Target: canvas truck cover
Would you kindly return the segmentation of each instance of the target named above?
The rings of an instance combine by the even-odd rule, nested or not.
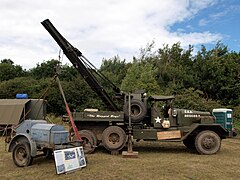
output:
[[[15,125],[19,124],[20,120],[26,115],[27,116],[23,119],[43,119],[45,115],[46,111],[44,100],[24,99],[0,99],[0,125]]]

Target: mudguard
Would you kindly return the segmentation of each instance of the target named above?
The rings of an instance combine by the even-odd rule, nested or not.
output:
[[[219,124],[199,124],[195,123],[197,124],[192,124],[188,133],[184,135],[181,139],[182,140],[186,139],[189,135],[193,135],[199,133],[201,131],[205,130],[209,130],[213,131],[218,134],[221,139],[224,139],[229,136],[227,135],[229,134],[228,130],[224,128]]]
[[[29,134],[19,133],[18,134],[14,136],[11,140],[9,144],[8,151],[9,152],[11,152],[12,151],[14,146],[21,141],[24,142],[25,142],[29,143],[31,152],[31,156],[34,157],[37,155],[37,149],[36,142],[32,140],[31,136]]]

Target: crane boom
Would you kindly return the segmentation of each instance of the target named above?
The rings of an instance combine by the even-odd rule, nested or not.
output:
[[[119,111],[118,107],[116,105],[113,101],[109,96],[105,90],[98,81],[94,75],[85,64],[85,60],[87,60],[78,49],[71,45],[58,31],[53,25],[48,18],[42,22],[41,23],[53,38],[61,48],[62,49],[64,53],[73,65],[78,71],[88,84],[91,88],[92,90],[96,92],[110,111]]]

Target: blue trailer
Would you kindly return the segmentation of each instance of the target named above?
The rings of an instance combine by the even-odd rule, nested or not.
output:
[[[16,129],[16,134],[11,140],[9,144],[8,151],[12,153],[13,163],[19,167],[22,167],[31,165],[33,158],[40,155],[50,155],[55,150],[81,146],[81,141],[69,142],[69,132],[65,130],[63,126],[58,125],[54,124],[49,124],[44,120],[24,120]],[[37,153],[41,151],[43,153]]]

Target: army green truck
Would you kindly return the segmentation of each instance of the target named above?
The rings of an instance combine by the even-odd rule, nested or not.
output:
[[[211,112],[205,112],[183,109],[178,109],[173,107],[174,96],[149,96],[148,101],[149,107],[143,101],[136,99],[132,99],[131,104],[132,128],[133,138],[137,141],[143,140],[148,141],[182,141],[186,147],[192,150],[197,150],[198,153],[203,154],[208,154],[208,155],[217,153],[220,149],[221,145],[221,140],[228,137],[228,130],[216,122],[216,118],[209,113]],[[124,110],[126,110],[121,112],[109,111],[99,111],[96,109],[87,109],[83,112],[75,112],[73,116],[76,125],[80,131],[80,135],[86,139],[86,143],[89,143],[87,152],[93,152],[95,148],[101,143],[108,151],[120,151],[126,144],[129,121],[127,115],[128,114],[127,107],[129,105],[125,105]]]
[[[197,150],[198,153],[208,155],[217,153],[220,149],[221,145],[221,140],[227,138],[229,133],[228,130],[218,123],[216,123],[216,118],[209,113],[211,112],[205,112],[174,108],[173,104],[174,96],[148,96],[142,91],[137,91],[131,94],[123,92],[118,88],[94,67],[82,53],[78,49],[74,47],[62,36],[48,19],[47,19],[42,22],[42,24],[61,48],[66,56],[88,84],[97,94],[105,104],[109,111],[98,111],[98,109],[87,109],[83,112],[73,112],[73,118],[81,136],[85,143],[85,151],[90,153],[94,151],[97,146],[101,144],[108,150],[113,152],[122,150],[122,148],[126,145],[128,133],[132,133],[132,137],[137,141],[141,140],[158,141],[182,141],[185,146],[190,149]],[[116,97],[120,102],[116,103],[105,90],[103,86],[100,84],[95,75],[97,75],[108,83],[116,93]]]

